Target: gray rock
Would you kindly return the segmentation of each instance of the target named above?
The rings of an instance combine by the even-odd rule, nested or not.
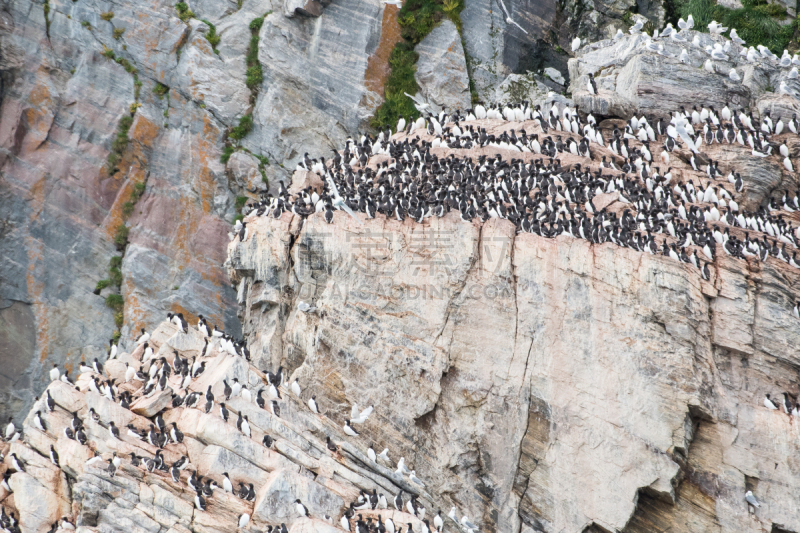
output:
[[[321,516],[325,515],[336,516],[345,504],[340,497],[307,477],[285,470],[279,470],[272,473],[266,483],[259,489],[253,512],[253,517],[266,522],[284,522],[288,524],[294,523],[299,517],[294,505],[295,500],[299,499],[308,509],[311,516]]]
[[[555,82],[560,85],[565,85],[565,80],[562,74],[556,69],[551,67],[544,68],[544,73],[551,79]]]
[[[237,150],[230,158],[227,164],[227,168],[236,184],[243,189],[253,191],[261,189],[264,185],[261,174],[259,170],[259,163],[257,159],[251,155]]]
[[[436,27],[416,46],[415,50],[419,55],[415,76],[421,92],[426,100],[448,110],[464,110],[470,108],[471,98],[466,63],[459,33],[454,23],[447,18]]]
[[[274,13],[266,17],[260,35],[259,58],[263,67],[264,78],[253,114],[254,130],[242,143],[254,153],[262,153],[290,168],[311,148],[318,154],[326,154],[331,149],[341,147],[349,134],[363,127],[380,100],[371,97],[363,82],[367,66],[367,59],[377,46],[381,30],[382,7],[379,0],[346,0],[328,5],[319,18],[294,17],[290,18]]]
[[[665,116],[682,105],[713,106],[720,108],[727,104],[736,109],[753,107],[769,86],[776,87],[789,75],[765,60],[750,65],[739,53],[741,49],[738,45],[733,45],[729,54],[729,61],[714,61],[716,72],[711,73],[702,68],[708,56],[704,49],[688,45],[689,59],[685,65],[678,60],[680,53],[685,47],[670,40],[658,41],[664,47],[663,54],[646,50],[644,35],[628,35],[616,41],[606,40],[585,46],[579,50],[577,57],[569,61],[572,96],[581,109],[603,115],[629,116],[634,112],[654,116]],[[702,48],[727,41],[725,37],[690,31],[684,36],[690,42],[698,35]],[[590,95],[586,88],[589,73],[595,74],[599,95]],[[736,68],[743,82],[734,82],[727,76],[731,68]]]
[[[530,74],[526,75],[514,74],[510,74],[506,78],[495,90],[494,101],[499,102],[520,102],[526,99],[533,108],[536,104],[543,104],[547,97],[550,91],[548,87],[538,81],[534,75]]]
[[[318,0],[284,0],[284,15],[291,18],[297,15],[312,17],[318,17],[322,14],[323,6]]]
[[[460,15],[462,22],[466,56],[472,79],[478,92],[479,97],[486,102],[491,101],[495,88],[512,70],[503,63],[503,54],[506,28],[505,17],[498,3],[478,0],[465,0],[465,6]]]

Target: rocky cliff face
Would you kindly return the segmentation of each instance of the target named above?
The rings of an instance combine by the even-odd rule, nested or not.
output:
[[[550,240],[527,234],[515,236],[512,223],[493,220],[478,228],[450,215],[425,227],[388,220],[367,222],[363,228],[345,218],[331,226],[312,216],[301,229],[287,213],[279,221],[255,220],[249,241],[231,248],[231,273],[238,282],[243,326],[255,358],[268,367],[282,362],[335,413],[343,413],[352,401],[376,405],[375,428],[361,439],[405,456],[439,498],[432,507],[449,508],[451,501],[493,531],[666,531],[761,531],[776,523],[786,530],[800,529],[787,486],[794,486],[792,420],[762,407],[764,391],[797,388],[792,346],[798,342],[797,322],[790,312],[798,275],[774,264],[755,270],[721,257],[711,284],[669,260],[605,245],[598,247],[566,237]],[[754,515],[749,514],[743,492],[757,486],[767,503]],[[298,300],[314,302],[316,314],[296,311]]]
[[[169,4],[110,4],[79,0],[41,4],[11,0],[2,12],[0,86],[0,405],[5,413],[27,412],[21,438],[0,448],[10,491],[0,487],[1,504],[19,518],[22,531],[45,531],[63,515],[86,531],[231,531],[242,512],[252,516],[246,532],[285,522],[292,532],[335,530],[345,505],[366,489],[393,497],[400,489],[418,495],[429,512],[454,506],[488,531],[731,531],[800,531],[794,498],[797,482],[795,419],[763,407],[764,393],[798,395],[798,321],[791,314],[799,281],[797,271],[777,260],[743,261],[719,255],[706,282],[697,270],[666,258],[570,238],[518,234],[508,220],[468,223],[453,214],[419,224],[383,218],[358,223],[338,213],[332,226],[317,216],[251,217],[246,241],[227,238],[237,197],[256,194],[263,173],[275,184],[307,150],[316,156],[361,128],[378,103],[394,14],[377,2],[196,2],[193,19]],[[549,50],[557,41],[565,47],[575,22],[593,20],[593,31],[612,33],[627,5],[584,11],[564,6],[468,3],[462,13],[464,54],[451,26],[442,25],[420,46],[422,89],[464,101],[464,65],[481,95],[544,94],[526,78],[511,76],[535,57],[566,72],[565,56]],[[662,114],[680,104],[731,104],[790,117],[798,100],[767,91],[785,81],[800,90],[781,70],[732,60],[744,80],[740,85],[701,69],[700,51],[687,65],[646,51],[638,36],[586,46],[568,66],[574,101],[599,115]],[[127,410],[92,390],[92,372],[83,372],[75,387],[45,378],[52,361],[77,373],[78,362],[103,356],[116,319],[104,300],[114,287],[92,294],[98,280],[109,277],[109,262],[122,253],[119,291],[124,298],[121,356],[107,363],[104,378],[116,379],[120,391],[140,392],[141,383],[126,379],[126,363],[139,369],[144,350],[133,343],[133,331],[147,327],[155,353],[173,364],[175,355],[206,362],[206,370],[181,393],[213,391],[217,404],[206,414],[202,396],[195,408],[170,407],[170,391],[137,400]],[[753,210],[784,189],[797,190],[799,178],[773,158],[755,159],[737,147],[715,145],[704,150],[706,156],[740,170],[747,184],[737,201]],[[258,390],[280,364],[304,389],[299,399],[283,386],[280,417],[239,396],[226,402],[231,411],[248,415],[253,434],[248,438],[218,415],[224,377]],[[180,425],[185,442],[165,444],[164,458],[170,465],[185,454],[191,465],[175,483],[169,474],[130,465],[130,453],[152,459],[158,447],[124,433],[127,423],[144,430],[164,408],[164,421]],[[184,312],[193,326],[199,314],[249,343],[251,364],[213,345],[202,357],[203,335],[161,322],[165,311]],[[186,480],[193,469],[206,478],[254,484],[254,502],[215,490],[204,512],[196,509]],[[342,427],[353,403],[376,406],[357,438],[345,436]],[[249,50],[254,40],[264,80],[247,87]],[[95,453],[127,457],[113,478],[103,463],[86,464]],[[679,179],[706,179],[690,170],[685,149],[670,163]],[[84,422],[87,446],[65,436],[74,412]],[[393,472],[400,456],[418,473],[424,489]],[[421,532],[423,525],[409,514],[384,510],[381,514]],[[443,87],[434,72],[446,63],[460,72]],[[367,459],[368,445],[389,449],[390,463]],[[245,116],[253,116],[252,130],[239,142],[231,138]],[[490,132],[539,126],[484,122]],[[291,504],[298,497],[308,506],[312,519],[300,518]],[[124,117],[132,118],[122,150],[117,141]],[[139,183],[145,191],[128,213],[125,206]],[[600,95],[585,91],[588,73],[596,75]],[[120,224],[131,228],[126,243],[114,244]],[[797,138],[785,137],[793,160],[800,154]],[[748,508],[745,490],[754,491],[762,507]],[[16,472],[10,453],[27,463],[27,472]],[[45,385],[55,404],[51,413],[41,398]],[[120,440],[108,435],[110,420],[123,431]],[[60,456],[60,467],[48,462],[51,444]],[[323,414],[315,415],[306,404],[313,395]],[[226,164],[219,161],[225,147],[236,148]],[[506,22],[505,9],[530,33]],[[261,445],[266,433],[277,439],[272,448]],[[607,198],[609,209],[623,209],[617,198]],[[326,436],[340,447],[334,454],[326,447]],[[39,410],[47,428],[34,425]],[[317,308],[300,312],[301,300]],[[257,31],[249,23],[265,15]]]
[[[303,154],[340,146],[345,138],[363,129],[382,99],[390,51],[399,38],[396,8],[375,0],[331,3],[266,0],[169,2],[8,1],[0,14],[0,251],[0,356],[5,370],[0,375],[0,413],[25,413],[44,386],[43,373],[53,362],[73,368],[84,355],[91,358],[107,351],[109,338],[119,329],[124,347],[134,330],[155,325],[160,314],[170,310],[205,316],[234,332],[238,327],[232,308],[235,296],[223,269],[226,224],[236,215],[236,201],[284,179]],[[417,72],[423,93],[446,99],[447,104],[469,105],[468,72],[478,95],[489,102],[508,75],[555,66],[566,76],[566,57],[555,45],[567,48],[571,36],[593,11],[553,4],[490,3],[466,0],[460,36],[444,24],[419,48],[424,58]],[[627,6],[613,6],[590,26],[608,37]],[[109,265],[114,257],[124,257],[109,286],[94,294],[98,281],[109,279]],[[138,183],[143,189],[133,209],[124,207]],[[109,310],[104,298],[119,293],[124,299]],[[458,75],[442,79],[442,65],[457,69]],[[505,9],[527,32],[506,22]],[[535,95],[543,96],[541,86],[526,78]],[[249,24],[263,16],[265,22],[253,32]],[[130,231],[115,245],[122,223]],[[236,148],[225,164],[219,159],[229,149]],[[239,133],[243,118],[251,125]]]

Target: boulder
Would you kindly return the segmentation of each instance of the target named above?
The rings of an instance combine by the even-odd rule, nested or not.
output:
[[[454,23],[448,19],[444,19],[441,24],[436,27],[416,46],[415,50],[419,55],[416,67],[415,78],[420,88],[421,95],[428,101],[448,110],[464,110],[470,107],[470,93],[466,62],[460,36]]]
[[[255,191],[261,189],[265,185],[262,179],[262,176],[259,170],[259,162],[254,156],[242,151],[237,151],[232,154],[227,164],[227,169],[238,186],[249,191]]]
[[[291,194],[296,194],[310,186],[316,192],[321,193],[325,185],[322,179],[314,172],[302,170],[297,170],[293,173],[291,184],[287,191]]]

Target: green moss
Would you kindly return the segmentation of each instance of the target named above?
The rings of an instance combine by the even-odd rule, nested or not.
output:
[[[114,321],[117,328],[121,328],[124,322],[124,315],[122,310],[119,311],[115,313],[114,314]]]
[[[140,91],[142,86],[142,82],[138,79],[138,75],[135,73],[133,74],[134,78],[134,97],[137,102],[138,100],[140,95]]]
[[[733,9],[718,5],[712,0],[671,0],[668,6],[668,12],[671,16],[673,24],[677,24],[677,18],[687,18],[691,13],[695,22],[694,29],[707,33],[707,26],[713,19],[727,27],[734,27],[741,38],[745,40],[747,46],[764,45],[774,53],[781,55],[783,50],[790,47],[790,42],[797,40],[798,19],[787,25],[779,22],[786,17],[786,11],[780,4],[771,4],[764,0],[743,0],[743,8]]]
[[[121,224],[118,228],[114,238],[114,242],[116,247],[120,251],[124,249],[128,242],[128,238],[130,229],[124,224]]]
[[[91,29],[91,25],[89,21],[81,21],[81,25],[87,28],[87,29]]]
[[[115,54],[113,50],[108,48],[104,48],[103,56],[109,59],[114,60],[115,58]]]
[[[243,220],[244,216],[243,214],[238,214],[234,217],[233,224],[234,224],[238,221],[239,221]]]
[[[241,118],[238,126],[234,127],[229,136],[231,139],[238,140],[242,139],[252,130],[253,122],[252,114],[249,113]]]
[[[236,198],[235,203],[235,208],[237,212],[240,212],[249,199],[248,197],[244,196],[240,196]]]
[[[111,281],[108,279],[104,279],[97,282],[94,292],[94,294],[100,294],[101,291],[110,285],[111,285]]]
[[[121,332],[118,330],[114,332],[112,336],[112,342],[116,345],[119,341],[121,337]],[[120,326],[117,327],[121,327],[121,324]],[[72,0],[74,1],[76,0]]]
[[[221,42],[221,38],[216,32],[216,27],[212,23],[205,19],[200,20],[206,24],[209,28],[205,35],[206,39],[212,47],[213,52],[219,55],[219,53],[216,47]]]
[[[109,265],[111,269],[117,269],[121,268],[122,264],[122,256],[113,256],[110,260],[110,261]]]
[[[126,28],[115,28],[113,31],[113,37],[115,40],[119,40],[125,32]]]
[[[101,13],[100,18],[105,21],[109,21],[113,19],[114,15],[114,13],[109,11],[110,12],[107,12]]]
[[[228,145],[224,147],[223,152],[220,158],[220,162],[224,164],[228,162],[231,156],[234,152],[235,151],[233,147],[229,145]]]

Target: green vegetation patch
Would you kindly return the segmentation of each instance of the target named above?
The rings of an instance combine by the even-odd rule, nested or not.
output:
[[[119,40],[125,32],[127,30],[124,28],[115,28],[112,33],[113,33],[113,37],[115,40]]]
[[[379,129],[389,128],[394,129],[401,114],[408,120],[414,120],[420,116],[410,98],[406,97],[404,93],[415,94],[419,89],[415,79],[416,64],[419,57],[414,48],[438,24],[445,18],[450,19],[456,26],[461,35],[462,29],[460,14],[464,7],[464,0],[406,0],[397,14],[403,40],[396,44],[389,58],[391,72],[384,88],[385,101],[376,111],[371,121],[372,126]]]
[[[121,224],[118,228],[114,238],[114,243],[117,249],[121,251],[125,248],[128,243],[128,238],[130,230],[125,224]]]
[[[252,114],[248,113],[241,118],[238,126],[234,127],[228,137],[235,140],[241,140],[252,130],[253,122]]]
[[[114,17],[114,13],[110,11],[108,12],[101,13],[100,18],[105,21],[109,21],[113,19]]]
[[[227,163],[234,152],[235,151],[233,147],[229,145],[226,145],[223,149],[223,153],[221,154],[220,161],[221,163],[225,164]]]
[[[153,89],[153,91],[159,98],[160,99],[162,98],[169,93],[170,88],[167,86],[159,82],[157,82]]]
[[[250,21],[249,28],[251,32],[251,37],[246,57],[246,63],[247,67],[246,74],[246,84],[251,92],[251,102],[255,102],[255,95],[263,80],[263,70],[258,58],[259,33],[264,21],[264,17],[260,17]]]
[[[175,7],[178,13],[178,17],[184,22],[188,21],[190,19],[195,17],[194,13],[189,8],[188,4],[181,1],[176,4]]]
[[[745,40],[747,46],[763,45],[779,56],[793,43],[795,47],[798,39],[798,18],[788,24],[781,24],[780,21],[786,19],[787,13],[784,7],[776,3],[769,3],[765,0],[742,0],[743,8],[733,9],[718,5],[712,0],[673,0],[668,8],[673,24],[677,25],[678,18],[687,18],[690,13],[695,21],[694,29],[708,33],[707,25],[714,20],[729,28],[736,28],[738,35]]]
[[[124,152],[127,147],[129,141],[128,134],[130,128],[133,122],[133,116],[130,114],[124,114],[118,125],[116,137],[112,143],[112,147],[108,157],[108,168],[109,174],[113,174],[114,169],[121,159]]]
[[[221,40],[221,38],[216,32],[216,27],[212,23],[205,19],[200,20],[206,24],[209,28],[205,35],[206,39],[212,47],[215,54],[219,54],[217,47]]]

